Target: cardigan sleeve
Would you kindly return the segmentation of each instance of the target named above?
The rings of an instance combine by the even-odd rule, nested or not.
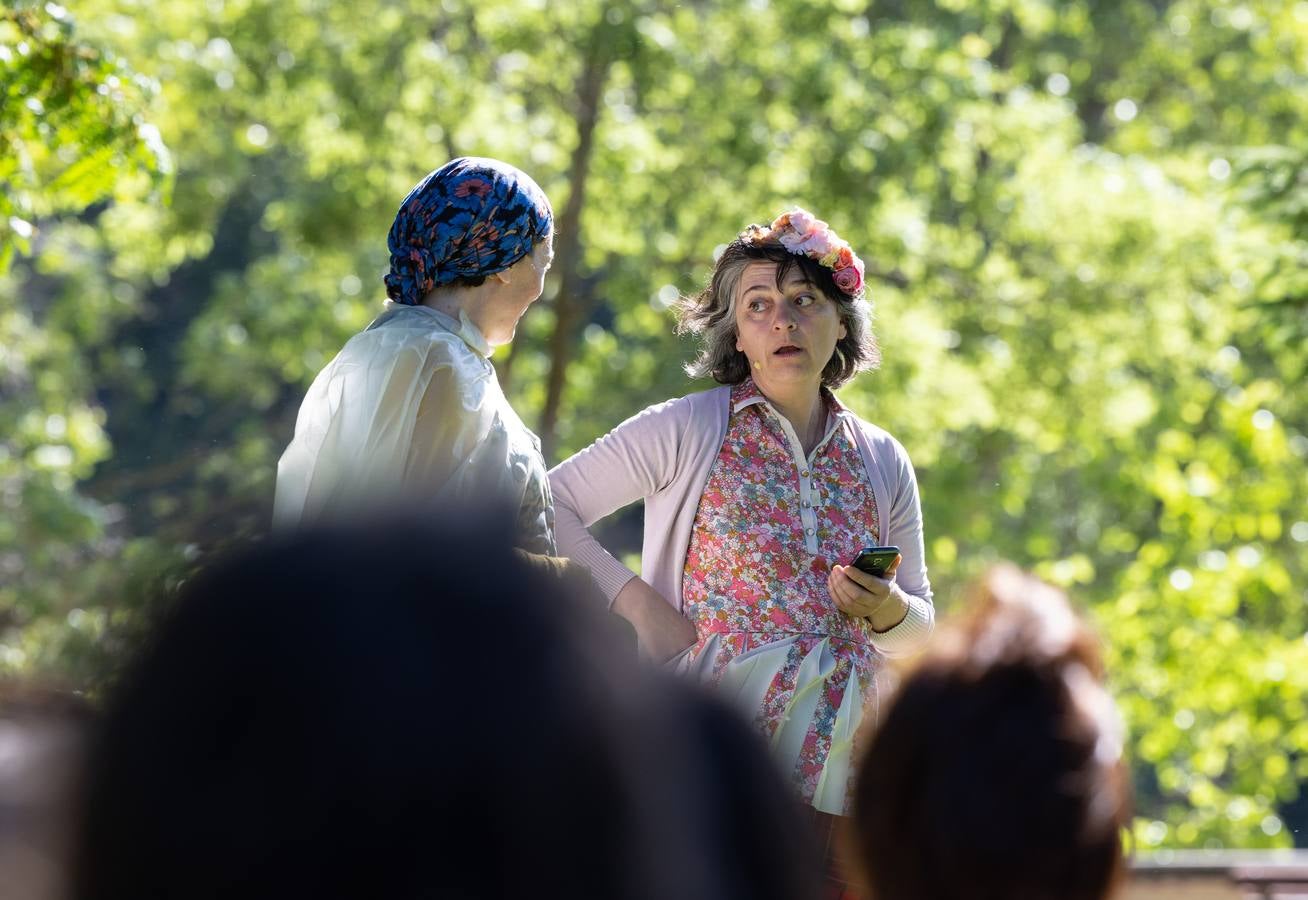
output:
[[[559,554],[573,558],[587,567],[610,604],[622,588],[637,575],[600,545],[587,530],[594,522],[627,505],[650,496],[668,486],[676,475],[682,436],[690,416],[689,405],[683,397],[650,407],[624,422],[586,448],[560,463],[548,473],[554,501]]]
[[[886,447],[894,453],[888,469],[893,478],[889,480],[891,506],[885,543],[899,547],[903,558],[896,572],[895,581],[907,596],[908,612],[901,622],[885,632],[873,635],[874,646],[888,656],[898,656],[915,652],[925,643],[934,627],[934,605],[926,568],[920,499],[915,472],[905,448],[887,435]]]

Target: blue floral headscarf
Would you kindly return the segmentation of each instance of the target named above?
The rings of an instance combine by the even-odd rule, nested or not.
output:
[[[511,165],[490,158],[460,157],[429,173],[405,198],[389,232],[390,272],[384,278],[389,298],[399,303],[416,306],[432,288],[449,284],[462,277],[484,277],[507,269],[530,253],[536,242],[547,236],[554,217],[546,195],[528,175]]]

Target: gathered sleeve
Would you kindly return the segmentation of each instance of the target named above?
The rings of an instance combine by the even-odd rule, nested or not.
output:
[[[906,596],[909,611],[901,622],[887,631],[873,634],[873,641],[877,649],[888,656],[900,656],[915,652],[922,647],[933,630],[935,615],[932,590],[927,575],[920,499],[915,472],[906,450],[891,437],[889,444],[893,452],[889,482],[891,506],[883,544],[899,547],[903,558],[895,574],[895,582]]]
[[[487,402],[488,375],[431,339],[419,340],[401,329],[381,328],[356,336],[313,382],[301,406],[293,438],[278,464],[273,524],[283,528],[381,506],[399,497],[429,499],[440,493],[490,433],[495,412]]]
[[[494,427],[495,411],[487,396],[491,388],[488,378],[471,373],[458,374],[451,366],[440,365],[435,367],[417,408],[412,439],[405,467],[404,484],[413,487],[421,487],[435,494],[452,483],[486,486],[497,472],[507,471],[507,463],[495,458],[485,472],[476,471],[474,478],[462,478],[462,469],[479,456],[482,448],[491,438]],[[475,495],[459,498],[466,500],[475,499]]]
[[[548,472],[554,501],[559,552],[586,566],[610,603],[636,573],[603,548],[587,529],[596,521],[625,506],[651,496],[666,488],[675,479],[683,436],[690,417],[689,404],[684,397],[646,408]]]

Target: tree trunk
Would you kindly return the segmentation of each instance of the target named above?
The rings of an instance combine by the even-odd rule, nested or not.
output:
[[[595,132],[601,112],[602,93],[613,59],[612,27],[607,20],[607,7],[592,31],[590,44],[577,86],[578,140],[572,156],[569,179],[570,191],[566,206],[557,223],[556,266],[561,275],[559,290],[554,303],[556,322],[548,344],[549,356],[546,397],[538,428],[546,461],[552,461],[557,442],[557,425],[567,370],[572,358],[579,326],[593,305],[593,298],[585,291],[582,264],[583,252],[580,233]]]

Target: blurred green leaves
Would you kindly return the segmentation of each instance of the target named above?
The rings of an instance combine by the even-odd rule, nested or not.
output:
[[[0,182],[6,189],[0,196],[0,275],[8,268],[15,252],[30,253],[40,218],[63,213],[75,213],[120,191],[124,194],[163,188],[172,163],[156,128],[142,115],[158,85],[131,70],[112,54],[82,41],[67,10],[54,2],[42,4],[19,4],[0,10]]]
[[[1088,605],[1106,641],[1113,685],[1128,721],[1141,848],[1308,844],[1308,805],[1296,797],[1308,776],[1308,475],[1308,281],[1308,15],[1302,2],[955,0],[940,4],[491,0],[189,3],[178,0],[83,0],[75,22],[53,5],[11,7],[0,19],[2,241],[27,255],[0,277],[0,669],[99,683],[143,620],[151,597],[227,542],[265,529],[275,466],[310,378],[380,307],[386,232],[398,200],[426,172],[456,153],[500,156],[532,172],[561,211],[573,192],[581,123],[577,88],[600,49],[606,62],[577,232],[575,297],[560,298],[557,275],[497,363],[528,422],[542,413],[554,338],[572,343],[556,434],[560,454],[577,449],[642,406],[692,388],[679,368],[691,349],[672,334],[671,301],[704,283],[716,245],[795,202],[825,217],[866,259],[885,365],[843,391],[844,401],[903,440],[919,469],[933,582],[946,610],[967,578],[1001,556],[1034,568]],[[564,300],[587,311],[573,330],[556,336]]]

